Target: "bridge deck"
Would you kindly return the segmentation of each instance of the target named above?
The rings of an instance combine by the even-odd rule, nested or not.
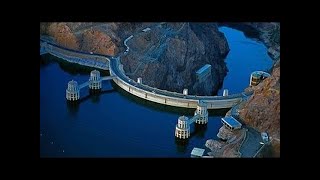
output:
[[[198,114],[194,116],[190,119],[189,119],[188,123],[191,124],[195,122],[198,118],[200,115]]]
[[[105,80],[110,80],[118,77],[114,76],[105,76],[101,78],[103,82]]]
[[[116,76],[103,76],[105,77],[101,77],[101,81],[105,81],[110,80],[116,78]],[[87,81],[79,85],[79,89],[81,89],[89,85],[89,81]]]
[[[89,81],[88,81],[84,83],[83,82],[80,86],[79,84],[79,89],[81,89],[89,85]]]

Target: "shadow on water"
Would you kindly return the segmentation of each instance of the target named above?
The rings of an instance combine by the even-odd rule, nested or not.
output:
[[[96,104],[100,102],[100,95],[104,93],[106,93],[106,91],[102,91],[101,89],[99,90],[95,90],[89,89],[89,97],[91,100],[91,102],[96,103]],[[112,91],[114,92],[113,88]],[[108,90],[107,92],[109,93]]]
[[[80,65],[76,63],[72,63],[56,57],[50,54],[45,54],[41,56],[40,57],[40,66],[46,66],[52,63],[58,62],[59,66],[63,71],[68,73],[72,75],[78,75],[76,74],[85,75],[90,74],[91,71],[96,69],[98,68],[96,68]],[[98,69],[100,71],[100,75],[103,76],[109,76],[110,74],[108,70],[106,70]]]
[[[80,100],[76,101],[68,101],[66,100],[67,107],[68,111],[71,115],[75,115],[78,111],[79,109],[79,105],[83,102],[89,99],[91,99],[91,102],[95,103],[99,103],[100,101],[100,97],[101,95],[110,93],[117,92],[113,89],[109,89],[111,90],[89,90],[89,94],[85,96],[80,98]]]
[[[92,96],[91,102],[98,103],[100,98],[99,99],[100,94],[108,93],[116,91],[118,91],[120,95],[139,105],[159,111],[164,112],[181,115],[193,116],[195,109],[174,107],[167,105],[160,104],[143,99],[142,99],[131,94],[122,89],[118,86],[112,81],[110,81],[112,86],[114,90],[101,91],[98,97],[92,94],[88,96],[81,98],[77,105],[71,105],[74,106],[78,106],[82,102]],[[62,70],[72,75],[80,74],[83,75],[88,75],[91,71],[95,69],[90,67],[80,65],[75,63],[71,63],[64,60],[56,57],[50,54],[45,54],[40,57],[40,66],[44,66],[57,62]],[[209,116],[214,116],[219,115],[223,116],[230,109],[220,109],[218,110],[209,110]],[[99,69],[101,76],[109,76],[110,72],[107,70],[103,70]],[[76,108],[71,107],[74,109]]]
[[[97,103],[98,103],[100,99],[100,95],[111,93],[115,92],[115,90],[113,89],[109,89],[111,90],[94,90],[96,91],[89,90],[89,94],[83,97],[81,97],[78,104],[79,104],[89,99],[91,99],[92,102]]]
[[[175,107],[161,104],[146,100],[133,95],[124,90],[117,85],[112,81],[111,80],[111,84],[114,89],[122,96],[137,104],[145,107],[150,108],[157,111],[165,112],[173,114],[184,115],[189,116],[193,116],[194,114],[195,109],[187,108]],[[226,108],[228,109],[210,110],[208,110],[209,114],[209,116],[215,116],[217,115],[224,116],[226,113],[230,108]]]
[[[193,136],[197,138],[201,138],[201,139],[205,137],[205,133],[207,129],[207,124],[202,125],[196,124],[194,124],[194,131],[190,134],[192,138]]]
[[[177,147],[177,152],[182,153],[186,153],[187,147],[189,143],[189,139],[193,138],[194,137],[199,138],[203,138],[205,137],[205,133],[207,129],[207,124],[202,125],[194,123],[194,125],[189,129],[191,130],[190,137],[187,139],[180,139],[176,137],[173,139],[175,139],[176,149]]]
[[[178,153],[184,153],[182,154],[186,153],[187,147],[189,143],[189,140],[187,139],[180,139],[175,137],[175,141],[176,147]]]
[[[75,116],[79,110],[79,101],[68,101],[66,100],[67,107],[68,113],[69,114],[73,116]]]
[[[224,26],[241,31],[242,31],[247,38],[255,39],[259,39],[259,36],[260,34],[258,30],[246,24],[242,23],[234,23],[230,22],[232,23],[220,23],[217,25],[221,27]]]
[[[40,67],[44,67],[52,63],[54,63],[54,60],[51,58],[54,57],[49,54],[42,54],[44,55],[40,55]]]

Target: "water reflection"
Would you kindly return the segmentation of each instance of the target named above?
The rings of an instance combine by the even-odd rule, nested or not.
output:
[[[100,99],[100,96],[101,90],[94,90],[90,89],[89,92],[90,96],[89,94],[91,101],[92,102],[96,104],[99,103]]]
[[[187,139],[180,139],[176,137],[175,138],[175,145],[176,143],[177,152],[182,153],[186,153],[187,148],[189,143],[189,140],[194,137],[201,139],[205,137],[205,135],[207,128],[207,124],[198,124],[194,123],[193,127],[191,124],[191,130],[190,137]]]
[[[260,34],[258,30],[252,27],[242,23],[218,23],[219,27],[223,27],[224,26],[236,29],[244,33],[244,34],[247,38],[258,39]]]
[[[183,108],[170,106],[157,103],[140,98],[129,93],[118,86],[112,81],[111,80],[111,84],[114,89],[122,96],[137,104],[157,111],[175,114],[188,116],[192,116],[193,117],[195,109],[191,108]],[[227,109],[209,110],[208,109],[209,115],[210,116],[224,116],[226,113],[230,108],[225,108]]]
[[[89,94],[83,97],[80,97],[80,100],[76,101],[68,101],[66,100],[67,107],[68,111],[69,114],[73,115],[77,114],[77,113],[79,109],[80,104],[89,99],[91,99],[91,102],[95,103],[99,103],[100,101],[100,96],[104,94],[113,93],[117,91],[113,89],[108,89],[110,90],[89,90]]]
[[[93,69],[94,70],[98,68],[95,68],[87,66],[83,66],[76,63],[72,63],[56,57],[50,54],[45,54],[40,56],[40,66],[46,66],[52,63],[53,63],[57,62],[60,68],[71,75],[78,75],[76,74],[84,75],[88,75],[88,79],[90,74],[90,73]],[[107,70],[97,69],[100,71],[100,75],[103,76],[110,76],[110,72]]]
[[[70,101],[66,100],[67,107],[68,113],[69,114],[72,116],[75,116],[79,110],[79,106],[80,102],[78,101]]]
[[[175,141],[176,147],[178,153],[182,153],[182,154],[186,153],[187,147],[189,143],[189,139],[180,139],[175,137]]]
[[[52,58],[52,56],[48,54],[43,54],[45,55],[41,55],[40,58],[40,67],[44,67],[50,64],[51,63],[53,63],[53,60],[49,58]]]
[[[205,133],[207,129],[207,124],[202,125],[198,124],[195,124],[194,127],[194,132],[193,132],[195,137],[198,138],[202,139],[203,138],[205,137]]]
[[[73,63],[70,68],[59,59],[49,54],[41,56],[40,63],[40,89],[41,93],[40,110],[40,126],[42,137],[40,134],[40,156],[45,157],[59,157],[63,156],[80,157],[111,157],[136,156],[143,157],[150,156],[154,157],[158,156],[163,157],[190,157],[191,150],[195,147],[203,147],[207,139],[217,139],[216,135],[221,125],[221,117],[224,116],[228,109],[222,110],[209,110],[209,121],[206,127],[199,127],[193,123],[191,127],[191,137],[184,141],[176,139],[173,132],[179,116],[184,115],[188,116],[189,118],[193,116],[195,109],[187,109],[179,108],[158,104],[141,99],[126,92],[120,88],[111,81],[106,83],[105,89],[113,89],[105,91],[111,93],[116,93],[102,98],[103,91],[95,97],[91,95],[88,87],[81,90],[81,98],[78,104],[67,104],[65,96],[66,83],[72,79],[77,80],[79,84],[89,80],[90,72],[94,68],[83,67],[75,71],[74,66],[79,66]],[[224,88],[229,89],[229,93],[242,92],[243,86],[247,86],[252,69],[263,69],[269,65],[259,60],[265,57],[265,49],[250,45],[241,43],[236,43],[231,49],[228,59],[228,67],[230,71],[224,81]],[[231,35],[227,42],[242,40],[242,34],[230,29],[228,30],[223,29],[227,35]],[[156,132],[160,137],[155,140],[149,135]],[[107,71],[100,71],[101,76],[109,75]],[[109,106],[114,102],[118,102],[117,106]],[[94,121],[88,120],[88,116],[94,117]],[[46,59],[54,60],[54,63],[49,63]],[[121,121],[119,121],[119,113],[122,113]],[[106,106],[109,110],[103,110]],[[49,143],[54,140],[54,144]]]

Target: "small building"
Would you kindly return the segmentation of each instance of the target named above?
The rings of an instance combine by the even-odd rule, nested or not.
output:
[[[264,143],[268,143],[269,141],[269,137],[267,133],[266,132],[262,132],[261,135],[261,137]]]
[[[232,130],[239,129],[242,127],[242,124],[233,117],[231,116],[227,116],[223,118],[221,118],[222,120],[222,124],[226,126],[224,127],[226,127],[232,131]]]
[[[138,76],[137,83],[142,84],[142,79],[143,78],[139,77]]]
[[[224,89],[223,94],[223,96],[228,96],[228,89]]]
[[[205,151],[205,149],[197,148],[196,147],[194,148],[193,149],[191,153],[191,157],[194,158],[201,158],[203,155]]]
[[[204,80],[205,79],[210,75],[211,75],[211,66],[210,64],[206,64],[197,71],[196,72],[197,80],[200,81]]]
[[[188,95],[188,89],[183,89],[183,95]]]

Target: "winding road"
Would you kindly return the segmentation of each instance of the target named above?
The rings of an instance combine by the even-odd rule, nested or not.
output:
[[[189,95],[185,95],[181,93],[173,92],[162,90],[142,84],[138,83],[127,76],[123,70],[123,66],[120,61],[121,56],[129,52],[130,48],[127,44],[128,41],[134,37],[134,35],[130,35],[124,42],[124,44],[127,48],[125,52],[116,57],[112,57],[105,55],[93,53],[88,53],[69,49],[58,45],[43,38],[40,37],[40,45],[41,53],[43,53],[43,49],[49,48],[53,46],[57,49],[54,51],[59,51],[59,47],[61,49],[60,53],[73,52],[65,59],[69,61],[68,58],[77,58],[82,57],[89,59],[95,59],[100,58],[106,60],[109,65],[107,64],[103,67],[108,67],[111,76],[117,76],[113,80],[117,85],[129,93],[144,99],[158,103],[177,107],[190,108],[196,108],[198,103],[200,100],[206,103],[208,109],[217,109],[230,108],[239,103],[248,96],[252,95],[253,92],[244,92],[236,94],[225,96],[205,96]],[[51,54],[57,56],[52,50],[47,52]],[[80,64],[83,65],[89,66],[93,63],[88,63],[86,64]]]

